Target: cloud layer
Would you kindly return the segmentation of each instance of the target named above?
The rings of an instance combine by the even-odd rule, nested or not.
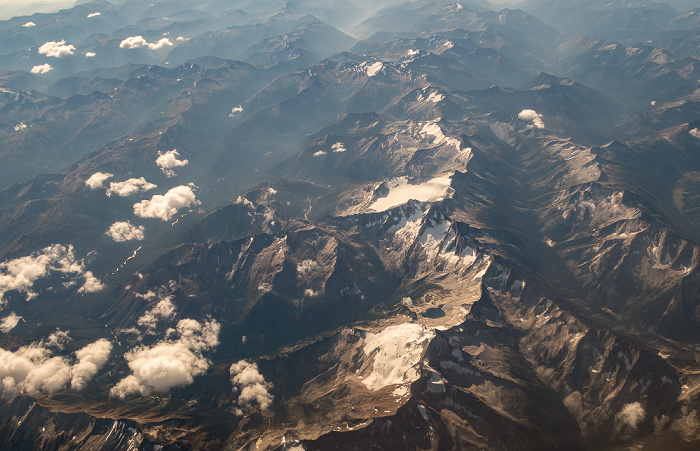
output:
[[[33,66],[30,72],[33,74],[39,74],[37,75],[45,74],[53,70],[53,68],[50,64],[46,63],[47,64]]]
[[[219,323],[214,320],[207,320],[203,324],[193,319],[184,319],[179,321],[175,329],[170,329],[168,335],[178,335],[177,340],[167,339],[158,342],[151,346],[142,346],[129,351],[125,357],[131,370],[132,374],[124,378],[110,390],[110,396],[123,399],[133,394],[149,395],[153,393],[164,393],[175,387],[181,387],[190,385],[196,376],[204,375],[212,363],[203,356],[204,352],[211,350],[219,344],[218,336],[220,329]]]
[[[172,218],[180,209],[189,207],[193,204],[197,203],[195,194],[190,186],[185,185],[181,185],[171,189],[164,195],[155,195],[149,200],[145,200],[133,205],[135,215],[144,218],[157,218],[166,221]]]
[[[145,230],[144,226],[134,226],[128,221],[124,222],[116,222],[104,233],[112,238],[116,242],[122,242],[134,240],[143,240]]]
[[[261,410],[267,410],[273,402],[274,398],[269,392],[273,384],[265,381],[264,377],[259,373],[257,364],[242,360],[231,365],[230,370],[231,381],[234,387],[233,390],[238,393],[236,415],[243,415],[252,410],[258,405]]]
[[[51,339],[36,343],[21,347],[15,352],[0,349],[0,380],[2,384],[0,389],[4,398],[10,398],[19,394],[32,394],[40,392],[50,394],[63,390],[70,383],[72,388],[78,391],[84,389],[88,382],[95,376],[108,360],[112,347],[112,343],[105,339],[100,339],[93,343],[86,346],[75,353],[76,364],[71,365],[72,358],[68,356],[55,356],[50,348],[52,344]]]
[[[180,157],[179,152],[175,149],[162,153],[159,152],[159,155],[156,161],[157,166],[169,177],[175,176],[173,169],[177,167],[181,167],[186,165],[190,162],[186,159],[179,160],[177,157]]]
[[[151,50],[158,50],[163,48],[172,46],[174,44],[167,38],[163,38],[158,41],[154,43],[148,43],[141,35],[128,37],[120,42],[119,47],[125,49],[134,49],[142,47],[147,47]]]
[[[30,255],[0,263],[0,308],[4,303],[4,295],[9,291],[14,290],[25,294],[27,300],[37,297],[37,293],[33,291],[33,286],[36,281],[52,274],[73,275],[73,279],[69,284],[75,283],[77,278],[82,277],[85,281],[79,292],[85,292],[89,293],[97,291],[103,288],[103,284],[89,271],[85,271],[84,261],[76,259],[73,246],[54,244]]]
[[[90,189],[96,189],[104,187],[104,182],[108,179],[113,177],[113,174],[110,173],[96,172],[87,179],[85,183]]]
[[[542,115],[537,113],[535,110],[529,109],[524,109],[518,114],[518,118],[525,121],[532,123],[532,127],[540,129],[544,129],[545,126],[542,120]]]
[[[135,194],[153,189],[157,187],[157,185],[147,182],[143,176],[139,178],[131,178],[122,182],[111,182],[109,187],[106,192],[106,193],[109,198],[113,194],[122,197],[126,197]]]
[[[38,53],[45,55],[49,57],[61,58],[65,56],[72,55],[76,48],[72,45],[67,45],[65,40],[60,41],[51,41],[47,42],[38,48]]]

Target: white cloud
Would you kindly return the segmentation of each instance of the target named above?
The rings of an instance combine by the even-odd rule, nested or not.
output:
[[[622,422],[635,429],[636,429],[639,423],[643,420],[645,416],[645,412],[643,406],[638,402],[625,404],[617,416]]]
[[[29,127],[23,122],[19,122],[21,123],[17,124],[13,127],[14,131],[18,131],[23,130]]]
[[[315,260],[308,259],[303,261],[297,265],[297,270],[298,278],[302,278],[308,274],[319,271],[321,268]]]
[[[43,341],[43,346],[55,348],[59,350],[63,350],[68,343],[72,340],[69,335],[69,331],[63,331],[57,328],[54,332],[49,335],[47,339]]]
[[[134,49],[149,45],[148,42],[140,35],[137,36],[132,36],[125,39],[121,41],[119,47],[125,49]]]
[[[205,373],[211,365],[210,361],[203,356],[203,352],[211,350],[218,345],[219,323],[214,320],[207,320],[203,324],[193,319],[185,319],[178,322],[175,330],[171,329],[170,334],[179,334],[178,340],[166,339],[158,342],[151,346],[142,346],[129,351],[125,357],[131,370],[132,374],[119,381],[109,392],[112,397],[124,398],[132,394],[148,395],[152,393],[164,393],[175,387],[180,387],[190,385],[196,377]]]
[[[180,160],[176,157],[180,156],[179,152],[175,149],[162,153],[160,151],[156,161],[157,166],[169,177],[176,176],[172,168],[181,167],[186,165],[190,162],[186,159]]]
[[[73,246],[54,244],[28,256],[17,258],[0,264],[0,307],[2,304],[5,293],[12,290],[25,294],[26,299],[30,300],[38,295],[33,290],[33,285],[37,280],[53,274],[74,275],[68,285],[72,285],[77,277],[85,277],[85,282],[80,292],[92,292],[102,285],[89,271],[83,272],[85,268],[84,262],[75,258]]]
[[[304,294],[307,297],[313,297],[317,296],[318,293],[311,289],[305,289]]]
[[[14,311],[12,313],[4,318],[0,322],[0,331],[4,333],[10,332],[19,322],[22,317],[17,315]]]
[[[60,41],[51,41],[47,42],[38,48],[38,53],[51,57],[59,58],[73,54],[76,48],[72,45],[67,45],[65,40]]]
[[[139,178],[131,178],[123,182],[111,182],[109,187],[106,192],[106,195],[110,198],[113,193],[121,197],[126,197],[135,194],[153,189],[157,187],[157,185],[147,182],[143,176]]]
[[[99,12],[93,12],[95,13],[91,13],[87,15],[87,18],[90,18],[99,16],[102,14]]]
[[[149,200],[143,200],[133,206],[135,215],[144,218],[157,218],[166,221],[176,214],[181,209],[197,203],[195,195],[191,187],[186,185],[181,185],[171,189],[164,195],[155,195]]]
[[[171,320],[175,317],[176,309],[169,296],[160,300],[156,305],[137,320],[138,325],[147,329],[147,331],[153,333],[159,320]]]
[[[71,369],[71,387],[78,391],[84,389],[88,382],[94,377],[107,361],[112,349],[112,343],[108,340],[104,339],[100,339],[75,352],[78,361]]]
[[[167,47],[173,46],[173,43],[167,38],[163,38],[158,41],[159,42],[153,43],[149,43],[148,45],[149,49],[154,50],[158,50]]]
[[[518,114],[518,118],[525,121],[531,122],[534,128],[542,129],[545,127],[542,119],[542,115],[537,113],[535,110],[529,109],[524,109]]]
[[[100,280],[95,277],[91,271],[87,271],[84,273],[85,281],[84,283],[78,291],[80,293],[93,293],[101,291],[104,287],[104,284]]]
[[[321,156],[326,155],[326,152],[321,150],[319,150],[313,154],[313,157],[317,157]]]
[[[694,128],[690,130],[689,129],[689,134],[694,137],[700,139],[700,129],[698,128]]]
[[[191,39],[192,38],[186,38],[182,36],[178,36],[176,39],[176,41],[181,42],[187,41]]]
[[[132,36],[122,40],[119,46],[120,48],[129,49],[134,49],[147,46],[151,50],[158,50],[163,48],[172,46],[174,44],[167,38],[163,38],[158,41],[154,43],[149,43],[140,35],[136,36]]]
[[[33,74],[37,74],[42,75],[40,74],[45,74],[53,70],[53,68],[50,64],[46,63],[47,64],[33,66],[30,72]]]
[[[113,174],[109,173],[96,172],[89,177],[86,181],[85,184],[92,189],[96,189],[104,187],[104,182],[108,179],[113,177]]]
[[[52,351],[47,347],[51,344],[45,341],[21,347],[15,352],[0,349],[0,380],[2,384],[1,389],[3,398],[10,398],[19,394],[35,394],[41,392],[51,394],[65,389],[69,382],[74,389],[81,390],[86,384],[102,367],[107,360],[112,345],[108,340],[100,339],[76,352],[77,363],[71,367],[69,358],[64,356],[54,356]]]
[[[232,108],[231,112],[229,115],[229,117],[236,117],[238,114],[243,112],[243,108],[240,104],[239,106]]]
[[[144,240],[144,226],[134,226],[128,221],[124,222],[116,222],[104,233],[109,236],[116,242],[123,242],[133,240]]]
[[[34,27],[37,25],[33,22],[29,21],[22,25],[22,26],[27,28]]]
[[[270,382],[266,382],[264,378],[259,372],[257,364],[242,360],[231,365],[230,370],[231,381],[234,387],[233,391],[239,393],[236,412],[238,415],[242,415],[246,412],[252,410],[255,405],[259,406],[261,410],[265,410],[269,408],[273,402],[274,398],[268,391],[274,386]]]
[[[86,52],[84,57],[91,58],[96,56],[96,53],[92,52]]]
[[[338,142],[332,145],[332,151],[335,153],[341,153],[346,151],[347,150],[344,146],[344,144],[340,142]]]

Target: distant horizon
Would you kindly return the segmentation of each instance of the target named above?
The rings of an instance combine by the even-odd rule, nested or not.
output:
[[[30,15],[37,13],[49,13],[56,12],[61,9],[71,7],[80,1],[76,0],[39,0],[19,3],[17,0],[0,0],[0,20],[6,20],[14,17]]]

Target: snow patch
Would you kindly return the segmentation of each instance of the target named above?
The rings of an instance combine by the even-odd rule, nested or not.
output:
[[[383,67],[383,63],[381,62],[376,62],[366,66],[367,62],[362,65],[366,67],[365,68],[366,72],[369,77],[372,77],[376,75],[380,72]]]
[[[412,199],[422,202],[428,202],[437,200],[445,197],[450,186],[452,174],[446,176],[434,178],[421,184],[409,184],[408,177],[398,177],[386,183],[389,190],[388,196],[377,199],[369,208],[375,211],[380,212],[405,203]]]
[[[363,349],[364,354],[368,357],[373,356],[373,365],[371,374],[361,381],[365,386],[374,391],[390,385],[409,383],[417,379],[419,375],[417,370],[427,343],[434,337],[435,333],[423,326],[411,323],[406,323],[400,325],[390,326],[377,333],[367,333]]]

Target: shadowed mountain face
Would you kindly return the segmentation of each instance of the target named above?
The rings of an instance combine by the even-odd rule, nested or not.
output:
[[[700,11],[692,5],[619,1],[528,1],[513,5],[427,0],[413,2],[200,0],[195,2],[114,0],[84,3],[58,12],[0,21],[0,449],[195,450],[696,449],[700,446],[700,59]]]

